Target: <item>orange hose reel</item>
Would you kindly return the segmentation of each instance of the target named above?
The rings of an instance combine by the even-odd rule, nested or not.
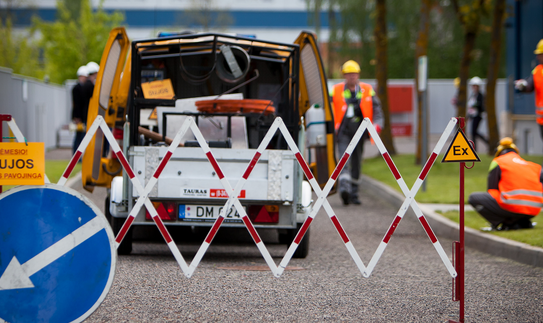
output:
[[[272,114],[276,111],[271,100],[244,99],[240,100],[203,100],[194,102],[198,111],[209,113],[264,113],[266,115]]]

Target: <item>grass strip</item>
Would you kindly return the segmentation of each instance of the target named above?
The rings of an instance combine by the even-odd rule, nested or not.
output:
[[[416,201],[420,203],[459,204],[459,163],[440,163],[444,155],[440,155],[428,174],[426,181],[426,192],[421,188],[415,197]],[[472,169],[465,169],[464,175],[465,189],[465,203],[467,203],[469,195],[474,192],[486,192],[488,169],[493,157],[486,155],[480,155],[481,162],[477,162]],[[364,174],[386,184],[401,193],[401,191],[394,177],[382,157],[379,156],[364,160],[362,169]],[[486,232],[501,237],[539,247],[543,247],[543,220],[535,228],[509,231]],[[421,172],[422,166],[415,164],[415,157],[411,154],[391,156],[394,162],[410,190]],[[491,225],[475,211],[465,211],[465,226],[478,230]],[[459,223],[459,211],[449,211],[447,212],[438,212],[453,221]],[[521,156],[525,159],[541,164],[543,163],[543,156]],[[473,163],[466,163],[469,168]],[[533,222],[538,222],[539,215]]]
[[[487,234],[491,234],[512,240],[525,243],[534,246],[543,248],[543,223],[537,218],[542,215],[538,215],[538,217],[534,218],[534,222],[541,222],[531,229],[523,229],[508,231],[498,231],[484,232]],[[490,226],[486,220],[475,211],[466,211],[464,215],[465,226],[478,230],[484,227]],[[459,211],[447,211],[446,213],[438,212],[447,218],[458,223],[459,221]]]
[[[440,163],[444,155],[439,155],[426,178],[426,190],[420,189],[415,198],[417,202],[424,203],[459,204],[459,175],[460,163]],[[486,191],[488,170],[491,161],[493,157],[486,155],[480,155],[481,162],[474,163],[473,169],[465,169],[464,179],[465,203],[467,203],[468,198],[471,193],[476,192]],[[388,185],[399,192],[401,191],[394,177],[388,167],[383,158],[380,156],[364,160],[362,170],[364,174]],[[410,190],[421,172],[422,166],[415,164],[415,156],[410,154],[392,156],[394,163]],[[543,162],[543,156],[521,156],[527,160],[533,161],[540,164]],[[473,163],[466,163],[469,168]]]

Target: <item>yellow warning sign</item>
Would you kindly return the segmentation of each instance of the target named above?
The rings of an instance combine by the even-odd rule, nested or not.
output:
[[[45,161],[44,142],[40,143],[0,143],[0,185],[44,185]]]
[[[448,149],[443,158],[442,162],[481,162],[477,154],[473,148],[469,143],[465,135],[460,128],[459,128]]]
[[[149,120],[157,120],[157,109],[156,106],[149,116]]]
[[[144,98],[149,99],[173,99],[175,95],[173,89],[172,84],[170,79],[166,79],[164,80],[159,80],[146,83],[141,83],[142,91],[143,89]]]

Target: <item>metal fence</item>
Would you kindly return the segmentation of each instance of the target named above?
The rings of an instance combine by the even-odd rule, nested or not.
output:
[[[71,88],[74,82],[67,82],[65,86],[54,85],[45,83],[39,80],[12,74],[11,69],[0,68],[0,113],[12,115],[15,119],[26,140],[30,142],[44,142],[46,148],[52,148],[57,147],[59,130],[70,122],[71,116]],[[9,136],[8,127],[4,127],[4,131],[3,136]]]

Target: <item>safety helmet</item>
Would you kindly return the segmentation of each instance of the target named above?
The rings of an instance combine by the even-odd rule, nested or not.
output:
[[[342,72],[343,74],[352,73],[360,73],[360,67],[358,63],[353,60],[348,60],[350,61],[345,62],[342,67]]]
[[[517,147],[513,142],[512,138],[509,137],[505,137],[501,139],[498,148],[497,146],[495,157],[497,157],[506,149],[514,149],[517,153],[518,155],[519,151]]]
[[[89,75],[92,74],[94,74],[98,72],[100,67],[99,66],[98,64],[92,61],[86,65],[86,66],[88,70]]]
[[[538,43],[535,50],[534,49],[534,54],[538,55],[539,54],[543,54],[543,39],[541,39]]]
[[[478,76],[476,76],[471,79],[470,78],[469,85],[475,85],[480,86],[484,83],[483,82]]]
[[[83,76],[87,77],[89,75],[88,70],[88,68],[84,65],[82,66],[80,66],[77,71],[77,76],[80,77],[78,76]]]
[[[458,77],[457,76],[454,80],[454,85],[457,89],[459,87],[460,83],[460,78]]]

